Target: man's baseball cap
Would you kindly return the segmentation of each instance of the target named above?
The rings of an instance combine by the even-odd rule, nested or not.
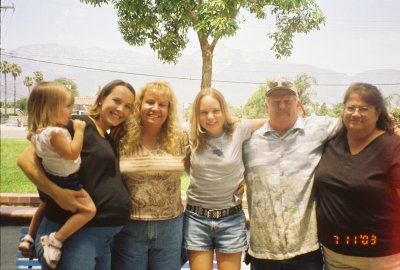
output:
[[[287,90],[291,92],[294,95],[298,96],[298,93],[296,88],[295,87],[293,82],[292,81],[284,80],[275,80],[273,81],[269,81],[267,84],[268,88],[265,94],[266,98],[267,97],[273,92],[276,90]]]

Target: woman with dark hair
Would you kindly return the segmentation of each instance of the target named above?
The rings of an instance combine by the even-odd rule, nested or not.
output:
[[[315,185],[317,196],[317,208],[318,236],[323,247],[327,270],[346,269],[378,270],[389,269],[400,269],[400,137],[394,134],[393,123],[385,107],[381,93],[374,85],[363,83],[354,83],[348,89],[344,98],[343,126],[335,138],[328,142],[325,151],[315,174]]]
[[[75,117],[86,123],[81,154],[81,165],[78,174],[83,186],[94,202],[98,212],[93,219],[69,238],[63,244],[63,255],[56,268],[72,270],[79,269],[106,270],[111,268],[111,243],[114,237],[129,220],[130,206],[129,195],[123,183],[119,169],[119,154],[112,139],[108,133],[110,129],[123,126],[134,106],[135,92],[131,85],[121,80],[114,80],[102,88],[94,104],[85,115]],[[85,196],[83,190],[77,191],[62,188],[47,178],[42,168],[34,148],[30,145],[18,159],[18,164],[26,175],[40,190],[48,195],[53,199],[46,204],[45,216],[42,220],[38,230],[35,244],[38,257],[42,265],[42,269],[47,269],[43,259],[43,249],[39,240],[41,235],[47,235],[51,232],[57,231],[75,211],[86,208],[77,198]]]

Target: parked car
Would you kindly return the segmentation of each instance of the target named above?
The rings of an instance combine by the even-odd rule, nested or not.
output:
[[[19,120],[17,119],[7,119],[5,124],[6,126],[10,126],[21,127],[21,124]]]

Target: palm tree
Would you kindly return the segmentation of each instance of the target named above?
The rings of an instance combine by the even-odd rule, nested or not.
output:
[[[33,84],[33,79],[32,77],[26,76],[24,79],[23,83],[28,89],[29,95],[31,91],[30,88]]]
[[[311,89],[311,86],[316,84],[317,82],[316,78],[312,76],[305,73],[302,73],[297,75],[294,81],[295,86],[298,92],[298,96],[301,103],[301,108],[304,114],[306,114],[306,108],[311,106],[313,106],[315,111],[315,105],[312,100],[312,97],[315,97],[316,95],[315,91]]]
[[[34,79],[36,84],[38,84],[43,81],[43,73],[39,71],[32,72],[34,73]]]
[[[16,77],[20,75],[22,71],[20,66],[16,64],[12,64],[11,67],[11,72],[14,79],[14,114],[16,114]]]
[[[7,77],[6,75],[10,72],[11,68],[11,65],[6,61],[2,61],[0,65],[0,69],[1,71],[4,75],[4,99],[5,115],[7,115]]]
[[[75,97],[79,96],[78,86],[72,79],[64,77],[61,77],[56,79],[55,78],[54,82],[58,82],[64,84],[72,93]]]

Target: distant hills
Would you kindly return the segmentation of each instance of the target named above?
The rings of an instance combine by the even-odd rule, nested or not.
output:
[[[60,77],[72,78],[78,85],[81,96],[94,96],[99,88],[110,80],[119,78],[130,82],[137,90],[147,82],[160,79],[169,81],[175,90],[179,101],[185,106],[192,102],[200,86],[201,70],[201,51],[190,53],[184,52],[177,65],[171,65],[163,64],[156,58],[156,54],[146,54],[137,49],[124,49],[83,48],[53,44],[38,44],[18,48],[12,51],[13,58],[3,54],[1,59],[18,64],[22,67],[23,73],[17,79],[18,97],[26,96],[28,92],[22,81],[25,76],[33,76],[33,71],[41,71],[44,75],[45,80],[53,80]],[[360,81],[378,84],[391,84],[400,83],[400,70],[369,70],[352,76],[305,64],[294,64],[287,61],[277,60],[266,52],[240,50],[217,46],[214,57],[213,74],[213,79],[220,82],[213,82],[213,86],[223,92],[228,102],[236,106],[244,105],[253,92],[257,90],[260,84],[268,79],[284,77],[292,80],[298,73],[306,73],[317,78],[318,84],[312,88],[318,96],[314,99],[319,102],[334,103],[341,102],[346,86],[353,82]],[[396,93],[400,95],[400,85],[383,85],[379,87],[385,95]],[[9,75],[8,100],[12,99],[12,77]]]

